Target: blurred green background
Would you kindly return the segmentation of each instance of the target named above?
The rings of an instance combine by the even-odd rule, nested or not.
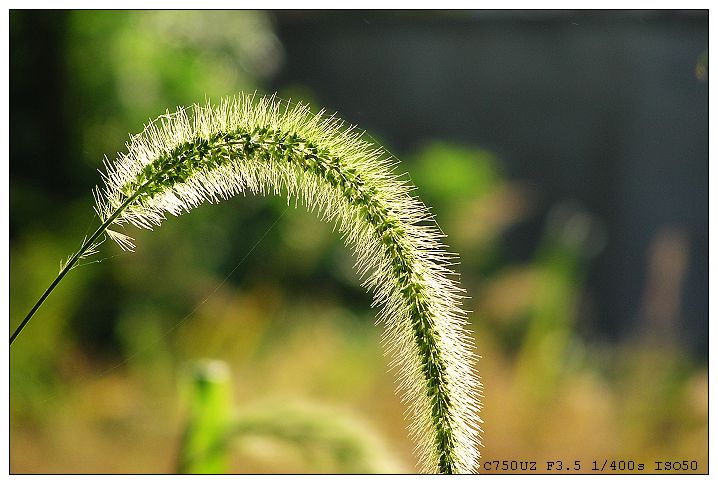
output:
[[[485,390],[482,460],[582,460],[582,473],[604,459],[643,461],[652,472],[654,460],[696,460],[699,472],[707,472],[708,413],[707,338],[707,13],[492,12],[10,11],[10,326],[12,330],[58,271],[58,265],[97,224],[91,195],[103,158],[122,151],[129,135],[167,109],[242,92],[272,93],[334,111],[364,129],[399,158],[460,259]],[[238,197],[222,204],[202,206],[152,232],[129,229],[138,246],[133,254],[106,243],[95,260],[70,272],[13,346],[10,356],[10,471],[15,473],[322,472],[416,472],[403,413],[373,319],[376,314],[352,267],[354,261],[328,225],[279,197]],[[201,464],[186,456],[208,451]],[[535,49],[554,60],[537,63]],[[613,90],[617,78],[631,89]],[[683,143],[664,150],[674,136]]]

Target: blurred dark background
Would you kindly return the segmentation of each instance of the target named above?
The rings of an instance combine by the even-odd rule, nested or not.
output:
[[[385,139],[400,153],[415,150],[427,137],[477,145],[492,151],[502,160],[508,177],[527,181],[540,191],[533,216],[508,232],[503,240],[511,257],[524,260],[531,256],[547,209],[560,200],[574,200],[601,221],[607,244],[592,263],[587,285],[594,299],[589,330],[613,341],[630,333],[643,317],[635,302],[641,300],[647,280],[647,261],[644,255],[666,229],[679,232],[688,254],[680,310],[674,315],[673,336],[707,356],[708,284],[708,144],[708,85],[696,76],[696,63],[708,44],[707,16],[701,11],[675,12],[510,12],[492,11],[446,14],[421,12],[400,14],[356,12],[339,14],[293,13],[278,15],[278,32],[286,51],[286,65],[271,87],[297,83],[321,93],[321,103],[337,108],[349,119]]]
[[[578,441],[587,455],[625,453],[652,458],[668,452],[705,453],[703,407],[707,394],[708,317],[708,22],[707,11],[341,11],[212,12],[10,11],[10,171],[11,329],[53,277],[59,259],[70,254],[93,224],[91,188],[98,183],[102,158],[123,150],[126,137],[169,108],[254,90],[323,107],[365,130],[400,160],[447,235],[447,244],[461,256],[462,283],[467,289],[486,390],[486,455],[507,458],[509,452],[550,453],[546,441],[565,450]],[[84,436],[109,447],[90,460],[40,429],[49,422],[64,429],[56,403],[64,401],[70,416],[102,386],[132,391],[160,414],[173,407],[174,387],[175,369],[190,358],[211,357],[228,361],[244,395],[295,395],[344,405],[385,427],[410,471],[413,465],[396,401],[389,411],[374,398],[393,385],[385,372],[369,302],[337,237],[309,214],[286,210],[282,199],[240,198],[169,221],[154,233],[131,232],[139,240],[137,253],[128,255],[107,244],[99,258],[104,261],[74,270],[12,349],[12,415],[12,465],[21,471],[147,471],[154,464],[135,454],[110,465],[98,455],[117,451],[105,439],[115,431],[129,442],[143,433],[134,425],[157,417],[128,404],[115,414],[93,418]],[[160,472],[171,470],[172,443],[183,419],[180,410],[143,447],[167,456]],[[543,427],[531,424],[549,403],[581,424],[567,438],[549,416]],[[305,332],[327,343],[321,365],[301,350]],[[237,470],[276,471],[260,457],[241,456]],[[523,420],[505,401],[523,401]],[[283,345],[289,326],[297,341]],[[288,471],[315,470],[294,462]],[[596,421],[584,429],[587,414]]]

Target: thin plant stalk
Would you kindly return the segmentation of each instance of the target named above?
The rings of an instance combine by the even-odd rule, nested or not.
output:
[[[140,193],[139,190],[135,197],[131,197],[103,222],[89,238],[85,240],[80,249],[74,254],[63,264],[59,273],[50,285],[36,302],[10,337],[10,347],[36,312],[59,283],[67,274],[79,261],[95,251],[98,244],[97,240],[104,235],[108,228],[129,204],[133,202]]]

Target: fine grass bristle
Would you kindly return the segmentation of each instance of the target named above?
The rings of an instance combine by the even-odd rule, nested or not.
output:
[[[240,95],[213,106],[209,104],[161,116],[128,143],[128,151],[113,162],[105,161],[104,188],[95,190],[96,210],[103,224],[63,268],[68,271],[89,249],[96,250],[96,241],[104,233],[125,249],[133,249],[133,240],[121,232],[124,223],[147,229],[160,224],[168,214],[177,215],[207,201],[214,203],[241,193],[280,194],[316,213],[325,221],[333,221],[357,259],[356,268],[366,287],[374,290],[374,305],[381,307],[377,322],[384,326],[383,342],[398,374],[398,389],[409,409],[408,420],[424,472],[469,473],[478,469],[481,384],[474,370],[476,357],[460,303],[464,293],[455,280],[459,277],[450,267],[455,257],[445,251],[441,233],[424,204],[410,194],[412,185],[392,171],[397,162],[383,150],[363,140],[360,133],[332,115],[312,114],[306,105],[279,102],[275,98]]]

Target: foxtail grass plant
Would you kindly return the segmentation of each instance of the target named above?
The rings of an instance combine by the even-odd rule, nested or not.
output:
[[[59,274],[11,336],[12,342],[62,278],[82,259],[96,252],[99,245],[108,237],[125,250],[132,250],[135,242],[121,230],[127,224],[149,229],[162,223],[168,213],[176,216],[205,202],[215,203],[238,194],[283,194],[289,203],[304,205],[322,219],[333,222],[356,257],[356,269],[366,288],[374,290],[374,305],[381,307],[377,322],[384,327],[383,342],[397,373],[398,391],[408,408],[409,427],[423,472],[466,473],[476,471],[479,457],[481,384],[475,372],[475,356],[461,301],[463,294],[452,267],[455,257],[445,251],[441,232],[423,203],[411,195],[412,185],[393,171],[398,161],[382,149],[362,139],[362,133],[333,116],[312,113],[306,105],[279,102],[273,97],[239,96],[224,100],[218,105],[198,105],[161,116],[128,142],[127,151],[113,162],[105,161],[104,187],[95,189],[96,210],[102,224],[62,266]]]
[[[330,458],[337,472],[357,474],[392,473],[401,472],[403,468],[383,441],[367,424],[336,408],[311,404],[307,402],[263,401],[234,409],[232,401],[232,377],[228,365],[220,360],[196,360],[191,362],[183,378],[188,406],[188,420],[183,436],[178,459],[177,472],[184,474],[209,474],[228,473],[231,451],[236,448],[250,450],[253,439],[264,438],[300,449],[305,459],[318,453]]]

